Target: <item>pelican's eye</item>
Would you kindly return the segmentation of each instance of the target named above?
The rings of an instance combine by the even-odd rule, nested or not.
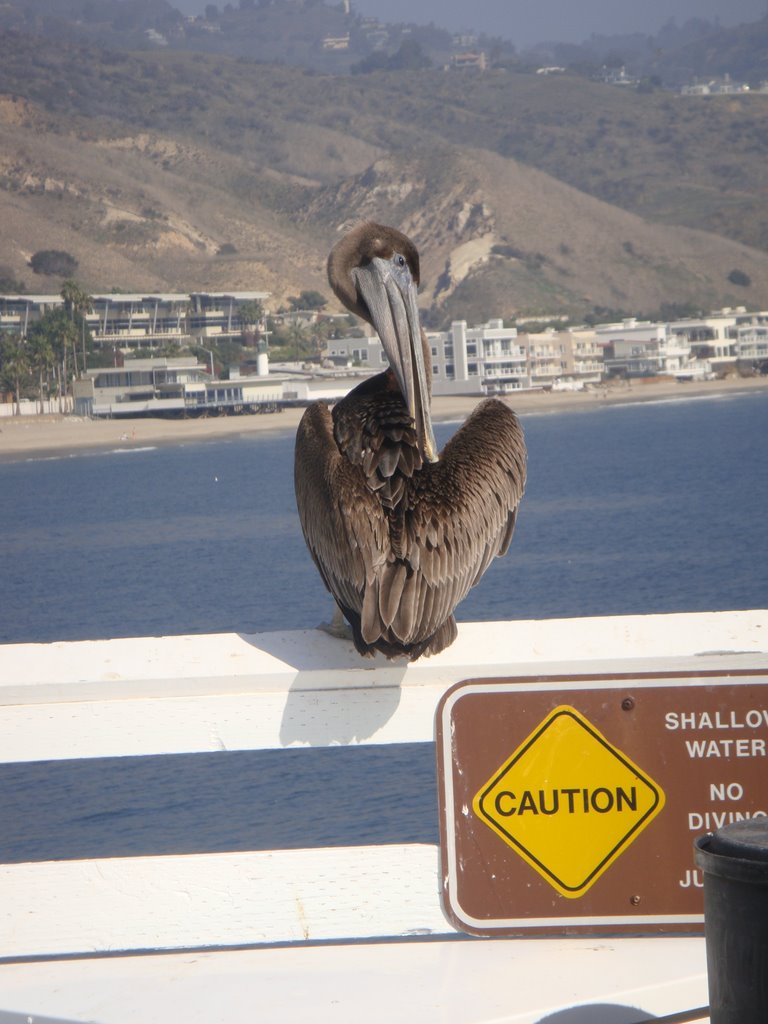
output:
[[[405,256],[398,252],[394,252],[390,259],[391,273],[401,289],[406,289],[411,287],[412,281],[410,266]]]

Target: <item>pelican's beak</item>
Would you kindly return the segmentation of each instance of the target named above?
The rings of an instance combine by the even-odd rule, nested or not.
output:
[[[420,451],[425,461],[438,462],[437,447],[432,425],[430,409],[430,397],[424,363],[420,322],[417,303],[417,291],[407,264],[398,265],[396,259],[389,260],[374,256],[365,266],[355,268],[352,272],[356,285],[370,313],[373,325],[381,341],[414,422]]]

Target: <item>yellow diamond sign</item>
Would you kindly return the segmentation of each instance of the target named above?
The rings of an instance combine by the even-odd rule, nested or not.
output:
[[[574,708],[564,705],[553,710],[476,794],[473,803],[474,812],[562,895],[571,898],[581,897],[664,807],[664,792]]]

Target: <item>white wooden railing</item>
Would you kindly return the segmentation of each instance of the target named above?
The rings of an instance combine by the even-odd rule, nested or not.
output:
[[[35,766],[52,778],[67,764],[105,759],[319,748],[433,742],[437,703],[451,685],[468,678],[547,674],[699,669],[768,668],[768,612],[745,612],[526,622],[461,624],[457,643],[437,657],[410,665],[358,657],[350,645],[317,631],[124,639],[0,647],[0,774],[11,766]],[[351,844],[328,847],[129,856],[91,855],[78,859],[0,859],[0,1011],[4,1010],[3,984],[22,963],[107,954],[275,947],[458,937],[441,908],[438,843]],[[575,942],[574,949],[601,948],[613,971],[622,948],[635,959],[640,948],[648,952],[647,971],[637,989],[651,993],[642,1005],[658,1013],[706,1001],[702,939],[677,939],[653,940],[625,940],[611,944]],[[542,983],[541,1002],[509,1020],[539,1021],[547,1006],[566,1005],[614,987],[621,972],[608,982],[601,965],[582,958],[582,982],[568,997],[556,977]],[[657,943],[674,943],[679,965],[689,965],[677,979]],[[539,950],[535,940],[518,940],[516,950]],[[505,948],[508,940],[493,940],[483,948]],[[477,941],[468,939],[460,948],[474,950]],[[622,990],[634,990],[625,977]]]

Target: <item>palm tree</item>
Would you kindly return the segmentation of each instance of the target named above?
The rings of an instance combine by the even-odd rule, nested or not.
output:
[[[257,336],[259,327],[264,317],[264,311],[260,302],[254,300],[243,303],[238,309],[238,317],[244,342],[246,344],[253,344],[253,340]]]
[[[59,400],[60,412],[64,412],[64,400],[69,390],[70,377],[69,364],[70,349],[73,354],[72,362],[76,373],[77,365],[75,356],[79,334],[77,326],[64,309],[49,309],[35,325],[35,331],[45,338],[52,351],[59,385]]]
[[[306,328],[301,325],[298,321],[292,320],[288,325],[285,331],[286,339],[289,347],[294,349],[296,362],[300,361],[302,354],[306,355],[310,349],[311,345]]]
[[[82,349],[83,373],[86,368],[86,347],[85,343],[87,326],[85,320],[85,315],[93,310],[93,298],[85,292],[74,279],[67,279],[62,284],[61,293],[70,321],[77,324],[82,338]],[[74,366],[75,377],[77,375],[77,361],[76,348],[73,346]]]
[[[20,415],[20,399],[22,388],[29,375],[29,362],[24,340],[20,333],[9,333],[0,337],[0,382],[13,393],[16,407],[16,415]]]
[[[40,413],[44,412],[44,393],[47,389],[50,396],[50,374],[55,364],[55,355],[50,332],[40,328],[40,321],[31,328],[27,340],[27,355],[31,370],[36,374],[38,382],[38,394]]]

